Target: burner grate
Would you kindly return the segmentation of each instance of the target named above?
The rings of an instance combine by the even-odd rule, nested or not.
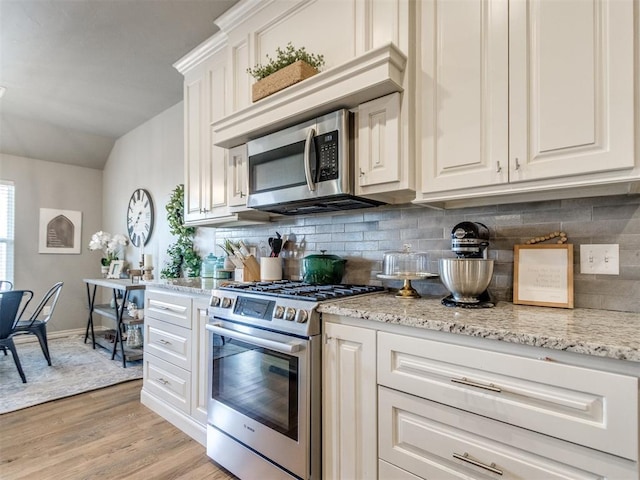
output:
[[[271,282],[257,282],[246,284],[233,284],[220,288],[226,290],[240,291],[289,298],[296,298],[302,300],[313,300],[318,301],[336,299],[356,295],[385,291],[384,287],[379,286],[339,284],[335,285],[316,285],[303,282],[282,280]]]

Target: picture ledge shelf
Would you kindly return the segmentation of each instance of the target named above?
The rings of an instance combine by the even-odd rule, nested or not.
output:
[[[369,51],[358,57],[319,73],[303,81],[262,99],[251,105],[212,123],[214,145],[226,148],[231,148],[251,140],[302,121],[342,108],[351,108],[368,101],[395,92],[403,91],[402,82],[407,59],[404,53],[391,43]]]

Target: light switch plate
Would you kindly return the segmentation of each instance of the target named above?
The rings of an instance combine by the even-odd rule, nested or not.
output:
[[[594,274],[619,275],[619,244],[587,244],[580,246],[580,270],[582,274]]]

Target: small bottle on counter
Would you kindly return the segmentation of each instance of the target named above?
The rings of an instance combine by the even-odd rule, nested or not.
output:
[[[218,259],[212,252],[206,257],[205,257],[202,263],[201,272],[201,278],[213,278],[216,265]]]

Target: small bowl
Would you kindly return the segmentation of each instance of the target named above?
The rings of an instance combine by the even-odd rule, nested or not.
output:
[[[463,258],[442,258],[440,261],[440,277],[443,283],[453,296],[454,300],[461,303],[478,303],[480,295],[486,290],[490,283],[492,278],[494,264],[494,260]]]

